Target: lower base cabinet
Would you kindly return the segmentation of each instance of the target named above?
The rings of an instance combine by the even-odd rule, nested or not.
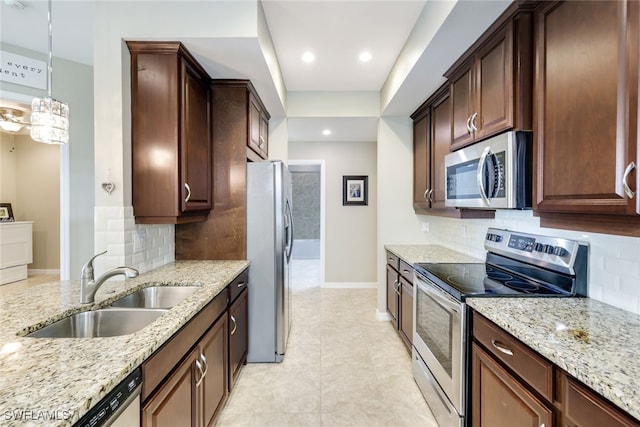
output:
[[[473,427],[517,426],[560,427],[639,427],[640,422],[635,420],[602,397],[547,360],[492,322],[474,312],[473,317],[473,338],[471,354],[471,411]]]
[[[219,412],[227,396],[227,318],[223,315],[205,335],[174,372],[160,387],[153,397],[144,404],[142,411],[142,427],[203,426],[207,427],[213,425],[215,415]]]
[[[142,401],[141,423],[143,427],[173,427],[177,426],[208,427],[214,424],[241,369],[246,360],[248,329],[248,291],[246,287],[249,273],[245,270],[170,339],[148,359],[142,364],[143,380],[141,397]],[[235,300],[229,305],[234,296]]]

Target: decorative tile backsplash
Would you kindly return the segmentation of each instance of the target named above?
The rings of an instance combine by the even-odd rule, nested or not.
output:
[[[640,238],[545,228],[540,227],[538,218],[533,216],[531,211],[498,210],[494,220],[465,220],[428,216],[420,216],[421,221],[429,223],[429,231],[426,236],[430,243],[438,244],[481,259],[485,258],[484,237],[488,227],[494,227],[551,236],[556,236],[588,242],[590,246],[588,293],[590,297],[634,313],[640,314]]]
[[[151,225],[135,224],[133,213],[133,207],[96,207],[94,211],[95,241],[95,254],[107,250],[107,254],[96,258],[94,265],[96,276],[109,269],[119,266],[127,266],[135,268],[142,272],[148,271],[174,261],[175,257],[175,227],[171,225]]]

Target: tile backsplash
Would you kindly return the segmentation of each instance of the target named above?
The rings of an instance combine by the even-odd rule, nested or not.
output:
[[[111,268],[124,265],[138,269],[142,273],[174,261],[175,257],[175,227],[171,225],[151,225],[135,224],[133,213],[133,207],[95,207],[94,213],[95,239],[95,254],[107,250],[107,254],[96,258],[94,265],[96,276]]]
[[[588,293],[590,297],[631,312],[640,314],[640,238],[545,228],[540,227],[538,218],[533,216],[531,211],[522,211],[498,210],[495,219],[490,220],[465,220],[428,216],[419,216],[420,220],[429,223],[429,230],[426,234],[429,243],[438,244],[481,259],[485,258],[484,237],[489,226],[551,236],[557,236],[586,242],[590,245],[589,266]]]

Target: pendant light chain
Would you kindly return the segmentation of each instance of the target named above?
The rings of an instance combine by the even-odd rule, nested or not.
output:
[[[48,0],[48,39],[47,78],[47,90],[48,96],[45,98],[35,98],[32,103],[31,126],[30,136],[33,140],[49,144],[65,144],[69,142],[69,109],[67,104],[52,98],[53,49],[52,40],[52,0]]]

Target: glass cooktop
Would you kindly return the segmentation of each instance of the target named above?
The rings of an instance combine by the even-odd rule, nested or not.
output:
[[[572,294],[562,289],[562,288],[540,280],[536,280],[507,271],[498,268],[489,264],[445,263],[414,263],[414,268],[458,299],[462,299],[466,296],[529,296],[533,295],[540,296],[568,296]]]

